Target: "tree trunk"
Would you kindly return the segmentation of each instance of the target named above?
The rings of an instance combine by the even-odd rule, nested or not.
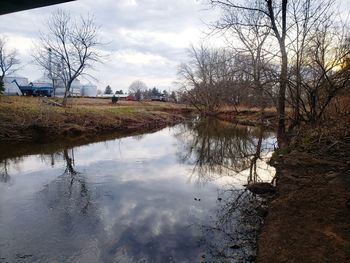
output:
[[[285,49],[284,43],[281,43],[280,46],[281,50],[282,60],[280,78],[280,86],[278,98],[278,123],[277,138],[279,146],[280,147],[282,147],[286,145],[287,141],[285,129],[285,96],[288,78],[288,62],[287,53]]]
[[[277,139],[279,147],[284,147],[287,143],[285,128],[285,95],[287,86],[288,76],[288,61],[285,43],[285,41],[287,30],[287,10],[288,0],[282,0],[282,6],[281,11],[282,15],[282,19],[281,23],[282,27],[281,32],[279,30],[277,26],[273,6],[273,0],[266,0],[269,16],[271,23],[272,29],[274,32],[279,45],[282,59],[281,67],[280,80],[280,85],[278,97],[278,105],[277,109],[278,113],[278,120]]]
[[[62,104],[65,108],[67,104],[68,95],[70,90],[71,84],[72,83],[68,83],[68,85],[66,87],[63,100],[62,103]]]

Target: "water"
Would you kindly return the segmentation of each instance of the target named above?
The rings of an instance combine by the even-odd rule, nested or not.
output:
[[[260,222],[256,216],[248,218],[238,207],[255,207],[257,198],[245,191],[243,185],[252,181],[270,181],[275,171],[265,163],[265,159],[271,152],[275,139],[273,134],[214,120],[195,120],[153,133],[105,141],[76,147],[44,145],[35,150],[36,154],[7,158],[2,158],[0,170],[0,262],[191,262],[242,262],[254,253],[254,234],[250,228]],[[262,148],[255,166],[250,161],[255,154],[260,141]],[[2,157],[7,149],[2,148]]]

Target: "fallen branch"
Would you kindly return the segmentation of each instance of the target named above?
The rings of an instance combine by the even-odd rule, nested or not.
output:
[[[60,107],[64,107],[63,104],[59,103],[55,101],[51,100],[47,99],[49,100],[43,100],[43,102],[49,105],[57,106]]]

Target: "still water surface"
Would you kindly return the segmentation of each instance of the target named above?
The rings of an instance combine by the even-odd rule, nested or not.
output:
[[[271,180],[274,170],[265,163],[264,157],[272,151],[275,140],[273,134],[214,120],[195,120],[149,134],[128,137],[71,148],[67,147],[55,150],[50,154],[37,154],[2,160],[0,170],[0,262],[186,262],[243,262],[254,253],[254,246],[248,235],[256,233],[250,229],[257,221],[245,218],[237,206],[238,200],[245,210],[255,203],[256,198],[242,190],[244,185],[252,181]],[[252,166],[251,160],[260,142],[262,146],[256,166]],[[248,232],[246,226],[241,229],[242,221],[250,227]]]

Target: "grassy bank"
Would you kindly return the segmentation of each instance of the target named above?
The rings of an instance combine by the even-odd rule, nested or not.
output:
[[[328,121],[325,126],[304,127],[293,139],[289,147],[276,152],[272,161],[276,167],[278,175],[277,188],[277,194],[270,203],[268,215],[259,237],[259,245],[258,262],[350,262],[350,129],[350,118],[345,116]]]
[[[171,124],[182,120],[185,114],[189,113],[193,110],[185,106],[172,103],[156,102],[119,102],[115,105],[111,104],[110,100],[102,99],[90,99],[86,98],[70,99],[68,107],[64,108],[52,105],[47,98],[17,97],[0,97],[0,142],[19,141],[46,141],[61,137],[67,137],[71,138],[84,136],[93,138],[97,134],[101,134],[115,132],[130,132],[146,130]]]

